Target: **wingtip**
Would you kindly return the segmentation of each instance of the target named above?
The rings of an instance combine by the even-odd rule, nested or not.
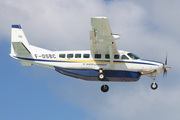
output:
[[[90,18],[97,19],[106,19],[108,18],[104,16],[100,16],[98,17],[92,17]]]

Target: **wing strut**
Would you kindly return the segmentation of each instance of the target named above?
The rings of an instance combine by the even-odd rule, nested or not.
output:
[[[109,44],[109,49],[110,61],[110,69],[113,69],[114,67],[113,60],[113,56],[112,43]]]

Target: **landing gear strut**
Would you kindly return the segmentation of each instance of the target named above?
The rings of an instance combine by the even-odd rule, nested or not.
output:
[[[103,69],[101,68],[100,67],[99,72],[98,76],[97,76],[100,81],[103,81],[103,85],[101,87],[101,91],[103,92],[107,92],[109,89],[108,85],[106,85],[104,81],[106,77],[104,73],[103,74]]]
[[[101,67],[99,70],[98,79],[102,81],[106,78],[105,74],[103,73],[103,69]]]
[[[152,90],[156,90],[158,87],[158,83],[157,85],[155,77],[150,77],[153,79],[153,83],[151,84],[151,88]]]

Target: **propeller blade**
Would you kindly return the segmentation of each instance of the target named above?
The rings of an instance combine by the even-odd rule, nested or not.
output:
[[[165,69],[164,68],[163,77],[167,77],[167,70]]]
[[[165,65],[167,65],[167,55],[166,53]]]
[[[167,78],[167,70],[172,68],[170,67],[168,67],[167,64],[167,53],[166,55],[165,64],[163,66],[164,70],[163,73],[163,77],[166,76]]]

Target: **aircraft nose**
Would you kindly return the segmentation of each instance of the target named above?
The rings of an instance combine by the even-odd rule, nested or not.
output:
[[[160,64],[159,67],[159,71],[161,74],[164,70],[164,64]]]
[[[163,76],[167,74],[167,70],[171,69],[171,67],[169,67],[165,64],[161,64],[160,63],[159,68],[161,74],[163,71]]]

